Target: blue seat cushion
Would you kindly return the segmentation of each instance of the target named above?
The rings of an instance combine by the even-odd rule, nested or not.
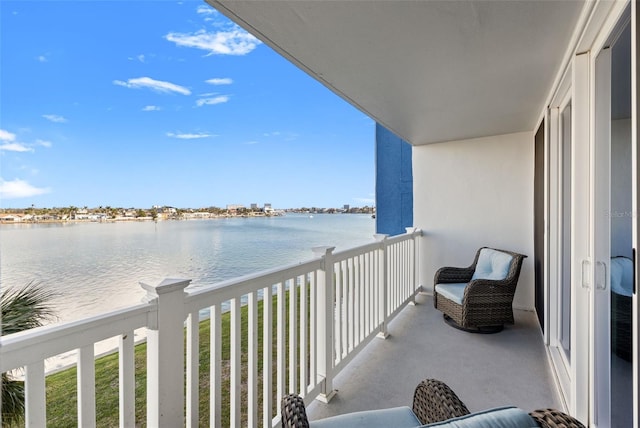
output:
[[[349,413],[310,422],[310,428],[416,428],[422,425],[410,408],[406,406],[386,409],[365,411]]]
[[[435,291],[444,297],[461,305],[463,298],[465,289],[468,283],[440,283],[435,285]]]
[[[501,280],[505,279],[508,275],[513,257],[506,253],[488,248],[482,248],[478,258],[472,280],[478,279]]]
[[[538,424],[524,411],[515,407],[500,407],[471,414],[441,422],[421,426],[423,427],[456,428],[521,428],[538,427]]]

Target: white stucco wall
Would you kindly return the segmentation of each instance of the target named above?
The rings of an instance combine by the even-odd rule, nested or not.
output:
[[[534,132],[519,133],[414,147],[413,153],[414,196],[414,225],[426,231],[421,243],[422,270],[421,275],[422,284],[429,290],[433,285],[433,277],[436,270],[443,266],[469,266],[479,246],[486,246],[514,251],[528,256],[524,262],[514,301],[514,308],[534,309],[533,227]]]

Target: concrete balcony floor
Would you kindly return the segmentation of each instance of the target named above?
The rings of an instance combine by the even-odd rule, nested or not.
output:
[[[495,334],[472,334],[455,329],[444,323],[441,312],[434,309],[431,295],[419,294],[416,305],[407,307],[390,324],[388,329],[390,336],[385,340],[375,338],[334,380],[334,388],[339,391],[328,405],[314,400],[307,409],[309,419],[313,420],[350,412],[407,405],[411,406],[414,388],[424,378],[435,378],[443,381],[451,387],[472,412],[505,405],[515,405],[527,411],[548,407],[563,409],[552,379],[552,374],[535,313],[526,311],[515,310],[515,325],[507,326],[502,332]]]

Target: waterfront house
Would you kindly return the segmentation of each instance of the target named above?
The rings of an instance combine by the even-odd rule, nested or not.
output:
[[[0,222],[11,223],[15,223],[20,222],[22,221],[22,217],[21,215],[13,214],[5,214],[0,217]]]
[[[592,427],[638,426],[638,336],[636,295],[631,296],[630,363],[619,357],[610,345],[617,335],[610,281],[612,255],[632,259],[637,284],[638,206],[638,7],[633,1],[271,1],[207,0],[207,2],[377,122],[376,144],[377,156],[376,220],[380,234],[372,245],[335,254],[331,248],[319,249],[311,261],[229,281],[214,290],[183,291],[189,281],[167,280],[156,286],[144,285],[150,298],[139,306],[86,321],[2,338],[0,369],[26,366],[30,426],[44,423],[44,357],[79,346],[78,415],[81,426],[95,426],[93,342],[112,336],[120,337],[121,375],[119,387],[121,426],[129,426],[133,419],[133,329],[148,328],[147,413],[148,426],[198,426],[198,311],[211,307],[211,418],[213,426],[275,425],[279,423],[277,404],[283,393],[298,391],[310,406],[311,416],[407,404],[422,372],[444,377],[473,406],[509,404],[558,406]],[[408,302],[429,303],[434,270],[443,265],[467,266],[476,250],[484,244],[527,254],[514,303],[518,313],[516,325],[496,335],[480,337],[445,327],[430,304],[407,307]],[[221,391],[220,310],[222,302],[231,302],[231,347],[229,363],[229,420],[221,422]],[[264,362],[257,364],[257,316],[269,325],[276,322],[276,335],[264,328]],[[277,297],[278,309],[257,311],[257,290],[266,298]],[[247,300],[248,329],[241,328],[241,299]],[[184,314],[187,318],[187,355],[182,354]],[[240,344],[244,334],[249,339],[245,367]],[[309,308],[284,303],[287,289],[291,301],[311,302]],[[186,357],[186,396],[181,385]],[[375,335],[385,336],[391,331],[392,340],[375,341]],[[316,397],[329,402],[325,405],[311,404]],[[287,312],[294,325],[284,326]],[[265,398],[258,399],[260,384]]]

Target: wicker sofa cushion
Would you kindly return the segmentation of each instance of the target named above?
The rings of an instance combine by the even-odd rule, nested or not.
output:
[[[633,280],[633,267],[631,259],[624,257],[612,257],[610,264],[610,269],[611,291],[612,291],[618,294],[630,297],[632,296]]]
[[[472,280],[478,279],[501,280],[507,277],[513,257],[506,253],[488,248],[483,248],[480,252],[473,276],[472,275]]]
[[[515,407],[500,407],[478,412],[436,423],[421,426],[421,428],[427,427],[452,428],[519,428],[538,427],[538,424],[524,411]]]
[[[441,283],[435,285],[435,291],[444,297],[461,305],[463,299],[465,287],[466,287],[468,283]]]
[[[385,409],[356,412],[339,415],[315,421],[309,423],[310,428],[408,428],[416,428],[421,426],[421,423],[411,409],[406,407],[400,407]]]

